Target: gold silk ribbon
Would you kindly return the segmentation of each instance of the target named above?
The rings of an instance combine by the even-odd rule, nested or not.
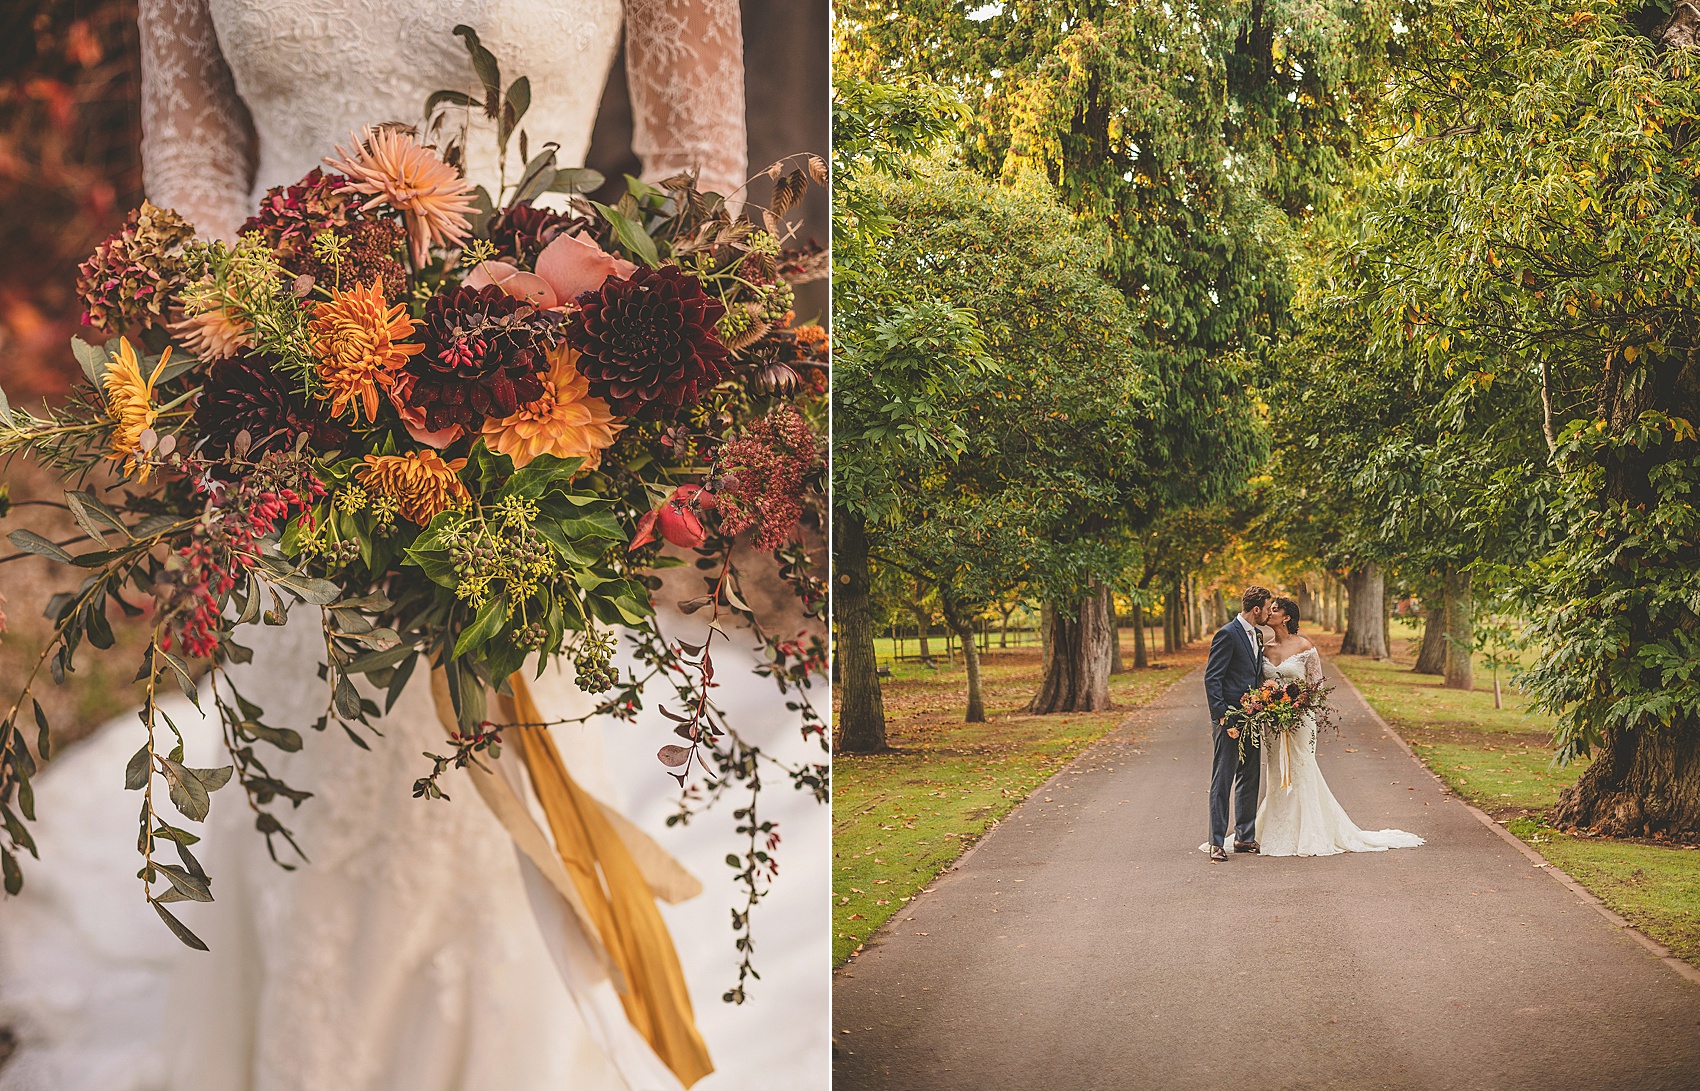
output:
[[[1282,735],[1282,773],[1281,788],[1286,789],[1291,789],[1290,764],[1291,766],[1290,749],[1291,731],[1284,731]]]
[[[572,779],[546,726],[508,726],[503,740],[517,750],[554,838],[551,848],[525,805],[500,776],[471,764],[466,767],[479,791],[520,849],[560,894],[614,982],[628,1019],[685,1087],[689,1087],[714,1068],[696,1024],[678,955],[654,899],[677,902],[701,893],[701,883],[629,820],[599,803]],[[514,696],[497,695],[501,717],[510,725],[538,725],[545,721],[523,676],[516,672],[508,681]],[[458,728],[441,670],[432,672],[439,719],[451,734]]]

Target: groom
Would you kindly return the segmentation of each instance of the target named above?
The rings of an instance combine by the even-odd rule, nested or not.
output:
[[[1260,749],[1248,744],[1243,762],[1239,755],[1238,707],[1243,696],[1261,683],[1262,636],[1256,627],[1269,621],[1273,592],[1255,584],[1242,593],[1242,611],[1214,634],[1205,669],[1205,691],[1213,728],[1214,751],[1209,801],[1210,832],[1209,855],[1213,863],[1227,860],[1225,846],[1231,795],[1236,823],[1234,852],[1259,852],[1254,833],[1260,781]]]

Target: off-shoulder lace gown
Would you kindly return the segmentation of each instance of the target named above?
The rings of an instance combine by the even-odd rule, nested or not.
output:
[[[1266,793],[1256,816],[1256,836],[1262,856],[1316,856],[1417,846],[1424,843],[1422,837],[1399,830],[1366,831],[1358,828],[1333,796],[1316,761],[1316,722],[1309,715],[1297,735],[1265,740],[1263,781]],[[1274,664],[1264,658],[1262,671],[1266,680],[1319,682],[1323,676],[1320,654],[1312,648]]]
[[[301,728],[308,744],[298,755],[265,755],[279,775],[315,796],[286,818],[312,862],[287,873],[269,861],[238,787],[218,792],[199,855],[213,875],[214,905],[178,907],[213,949],[210,956],[181,949],[143,903],[134,850],[137,795],[121,791],[122,767],[137,744],[135,716],[124,715],[52,764],[38,781],[40,864],[31,866],[24,896],[0,901],[0,1025],[18,1034],[18,1051],[0,1070],[0,1089],[232,1091],[500,1091],[676,1088],[678,1084],[626,1022],[606,985],[587,1006],[575,1005],[541,937],[509,839],[463,778],[449,803],[414,801],[409,787],[442,739],[423,675],[415,680],[366,754],[339,734],[305,731],[324,709],[317,616],[301,607],[287,628],[250,631],[257,658],[233,676],[273,723]],[[637,149],[651,177],[699,167],[706,188],[728,193],[744,180],[741,34],[736,0],[141,0],[145,182],[151,200],[180,210],[210,233],[230,237],[266,188],[295,181],[357,126],[390,120],[416,122],[429,92],[475,81],[454,24],[471,24],[503,64],[504,79],[531,78],[531,146],[558,140],[563,164],[581,163],[624,17]],[[557,729],[569,766],[589,791],[654,820],[672,783],[657,767],[616,779],[608,776],[599,729]],[[796,740],[796,722],[767,680],[748,675],[754,640],[737,638],[719,656],[723,700],[760,741]],[[179,698],[167,708],[188,735],[191,764],[222,764],[216,730]],[[569,717],[589,708],[569,679],[552,670],[535,688],[546,714]],[[732,947],[717,905],[703,935],[678,937],[689,977],[703,949]],[[468,141],[470,173],[495,191],[493,154],[477,117]],[[769,1055],[791,1086],[824,1086],[824,1049],[819,1073],[797,1056]],[[729,982],[719,967],[693,978],[699,1018]],[[701,625],[658,606],[675,634],[701,641]],[[807,949],[813,940],[775,938],[769,958]],[[715,888],[725,847],[696,869]],[[811,998],[777,986],[795,1010]],[[663,727],[641,743],[651,754]]]

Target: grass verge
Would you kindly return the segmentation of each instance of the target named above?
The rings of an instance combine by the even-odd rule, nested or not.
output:
[[[961,723],[966,701],[965,669],[958,665],[899,664],[882,684],[891,753],[875,755],[834,755],[833,833],[834,966],[843,964],[863,942],[1050,775],[1203,660],[1205,645],[1198,644],[1184,653],[1159,657],[1159,666],[1112,676],[1110,688],[1116,708],[1106,712],[1033,716],[1020,711],[1037,689],[1041,668],[1038,648],[991,652],[983,657],[984,694],[989,723]]]
[[[1546,817],[1562,789],[1574,783],[1586,767],[1585,761],[1560,769],[1551,766],[1552,717],[1526,711],[1526,698],[1503,686],[1504,709],[1495,709],[1489,673],[1478,663],[1475,691],[1447,690],[1438,676],[1413,674],[1416,630],[1396,622],[1393,631],[1394,658],[1378,661],[1355,656],[1336,656],[1333,661],[1448,788],[1484,811],[1646,934],[1700,968],[1700,850],[1651,842],[1570,835],[1548,826]],[[1318,641],[1328,651],[1329,634],[1320,634]]]

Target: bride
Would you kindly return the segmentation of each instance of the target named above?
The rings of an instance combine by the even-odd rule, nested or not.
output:
[[[1336,801],[1321,772],[1315,757],[1317,729],[1314,717],[1308,715],[1299,733],[1265,741],[1264,749],[1266,794],[1256,813],[1256,838],[1261,856],[1319,856],[1347,852],[1376,851],[1422,845],[1424,838],[1399,830],[1361,831]],[[1277,597],[1271,602],[1270,627],[1261,627],[1264,634],[1262,671],[1265,680],[1317,683],[1324,677],[1320,653],[1309,640],[1298,634],[1298,605],[1290,599]]]
[[[184,911],[213,954],[182,949],[147,909],[134,872],[134,797],[122,791],[119,772],[135,743],[135,719],[124,715],[51,765],[38,781],[40,861],[21,897],[0,903],[0,1026],[16,1034],[16,1053],[0,1065],[0,1089],[454,1091],[560,1088],[674,1091],[681,1085],[627,1021],[610,986],[570,993],[542,936],[509,837],[463,779],[449,804],[410,798],[426,750],[443,746],[428,686],[419,678],[380,722],[371,754],[327,733],[274,760],[278,777],[315,794],[288,818],[308,862],[291,873],[272,863],[240,798],[217,798],[197,851],[215,877],[217,902]],[[184,214],[206,234],[230,239],[267,188],[294,183],[367,122],[415,121],[431,91],[476,84],[454,25],[471,24],[508,72],[530,76],[533,106],[523,121],[535,145],[556,140],[561,166],[582,164],[623,19],[636,150],[650,179],[696,169],[704,190],[732,194],[745,180],[742,45],[738,0],[140,0],[145,178],[149,199]],[[325,700],[317,673],[323,646],[316,620],[299,610],[296,622],[255,635],[253,662],[230,675],[273,724],[301,727],[315,720]],[[732,647],[721,664],[726,712],[779,737],[797,727],[768,680],[736,672]],[[619,803],[621,781],[609,772],[598,727],[554,729],[571,772],[598,799]],[[184,733],[190,763],[218,766],[219,727],[181,699],[164,707]],[[533,688],[547,717],[570,718],[593,707],[567,676],[552,668]],[[469,178],[497,191],[494,139],[476,110],[464,145]],[[655,599],[667,635],[701,641],[703,624],[671,609],[681,595],[664,588]],[[711,932],[682,948],[732,945],[717,906]],[[652,767],[638,785],[659,798],[674,783]],[[808,1085],[815,1073],[792,1071],[786,1085]]]

